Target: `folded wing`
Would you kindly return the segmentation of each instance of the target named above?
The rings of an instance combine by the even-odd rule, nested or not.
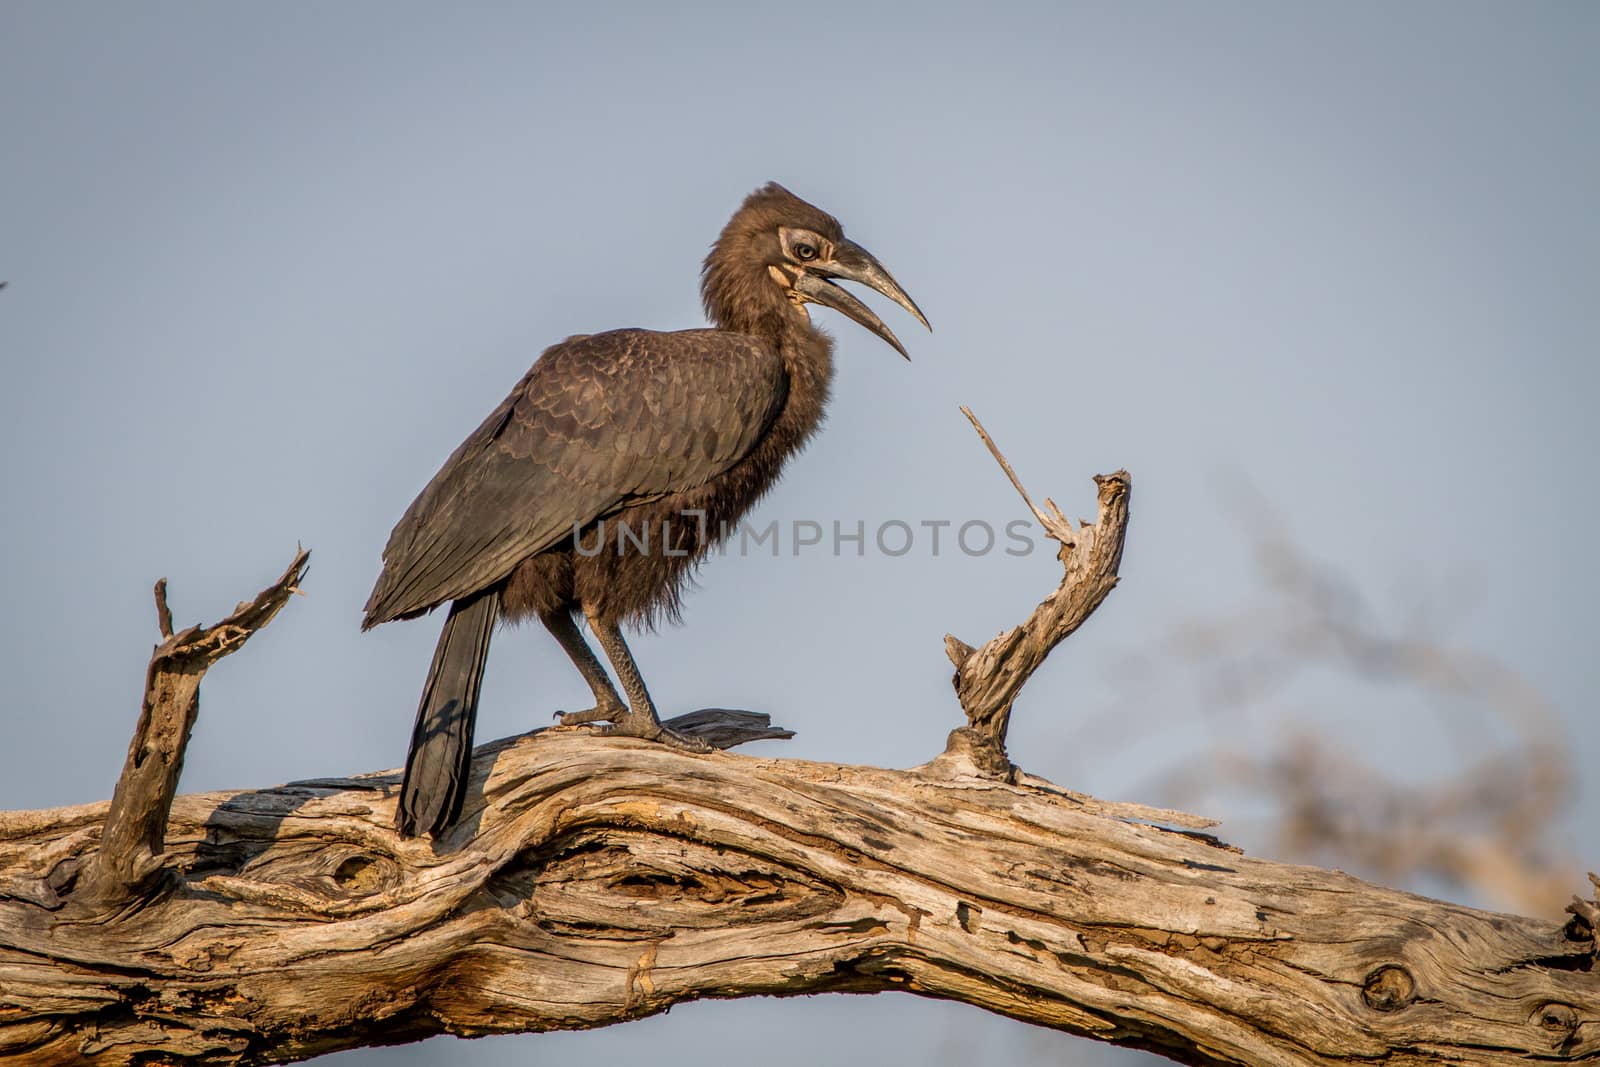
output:
[[[621,330],[571,338],[546,351],[502,404],[457,449],[396,525],[384,552],[384,568],[368,602],[364,627],[419,614],[503,580],[519,562],[570,537],[575,529],[638,500],[692,488],[721,475],[752,450],[781,410],[788,383],[779,357],[748,336],[710,330],[672,332]]]

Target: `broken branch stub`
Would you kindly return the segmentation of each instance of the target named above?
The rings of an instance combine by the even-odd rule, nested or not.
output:
[[[252,634],[266,626],[298,588],[308,566],[309,552],[301,548],[278,580],[213,627],[193,626],[174,634],[164,578],[155,587],[158,625],[165,639],[152,652],[139,719],[105,821],[99,848],[89,860],[75,896],[102,901],[134,896],[161,867],[165,834],[185,752],[198,711],[199,684],[206,670],[216,661],[241,647]]]
[[[953,762],[963,770],[989,777],[1010,778],[1013,770],[1004,745],[1013,703],[1024,685],[1057,644],[1079,628],[1117,584],[1129,513],[1131,477],[1125,469],[1097,477],[1098,515],[1096,523],[1083,522],[1075,529],[1051,500],[1047,500],[1048,513],[1035,506],[1005,458],[971,410],[961,408],[1049,536],[1061,545],[1057,555],[1065,570],[1059,587],[1038,605],[1023,624],[1001,633],[977,650],[950,634],[945,637],[946,652],[956,668],[953,683],[969,724],[951,732],[944,753],[934,764]]]
[[[1574,939],[1589,941],[1594,947],[1594,955],[1600,958],[1600,875],[1589,871],[1588,878],[1595,891],[1592,899],[1586,900],[1575,895],[1566,910],[1573,918],[1568,922],[1567,930]]]

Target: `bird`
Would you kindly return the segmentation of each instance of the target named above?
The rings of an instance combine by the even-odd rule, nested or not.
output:
[[[707,751],[706,744],[663,725],[621,630],[680,619],[682,589],[691,572],[777,480],[786,462],[806,445],[821,423],[834,372],[832,338],[812,322],[809,306],[833,309],[869,330],[909,360],[907,349],[878,315],[835,281],[857,282],[889,298],[931,330],[921,310],[874,255],[845,236],[839,220],[772,181],[748,195],[715,240],[701,267],[701,297],[710,328],[664,331],[630,328],[570,337],[546,349],[504,400],[454,451],[392,529],[361,629],[449,607],[420,698],[404,771],[395,825],[402,836],[441,838],[459,819],[465,798],[479,695],[490,641],[497,623],[540,619],[594,693],[594,707],[555,715],[563,726],[590,724],[602,733],[653,740],[691,751]],[[616,673],[620,695],[578,627],[584,619]]]

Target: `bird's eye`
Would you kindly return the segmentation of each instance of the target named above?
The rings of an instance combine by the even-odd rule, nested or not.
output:
[[[816,258],[818,253],[816,248],[812,245],[807,243],[797,243],[791,248],[795,258],[803,262],[810,261]]]

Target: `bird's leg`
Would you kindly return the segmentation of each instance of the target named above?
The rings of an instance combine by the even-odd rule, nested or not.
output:
[[[608,734],[631,736],[660,741],[673,747],[700,752],[710,751],[711,747],[703,741],[671,730],[663,726],[617,622],[599,618],[595,612],[585,608],[590,625],[612,665],[629,704],[626,714],[617,720],[615,725],[603,730]]]
[[[604,668],[580,632],[572,615],[566,611],[559,611],[551,615],[541,615],[541,620],[562,647],[591,688],[596,702],[593,708],[576,712],[557,712],[556,716],[562,724],[568,726],[600,721],[615,722],[625,716],[628,710],[606,673]]]

